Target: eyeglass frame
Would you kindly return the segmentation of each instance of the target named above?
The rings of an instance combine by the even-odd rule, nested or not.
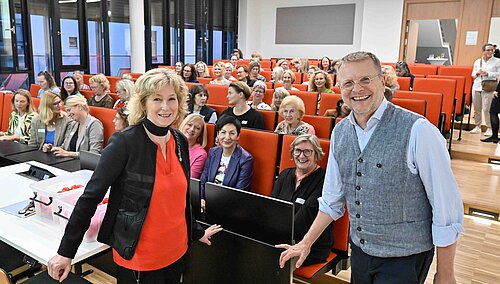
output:
[[[302,149],[294,148],[292,152],[294,157],[298,158],[302,154],[306,157],[310,157],[314,154],[314,150],[312,149]],[[306,151],[310,151],[310,154],[306,154]],[[297,150],[298,154],[296,152]]]
[[[364,88],[370,86],[375,78],[380,77],[378,76],[383,76],[383,75],[379,73],[371,77],[367,76],[365,76],[361,78],[358,80],[348,80],[344,82],[340,83],[340,88],[344,90],[352,91],[357,83],[359,86]],[[365,85],[360,84],[360,81],[364,79],[369,79],[369,82]],[[353,83],[352,87],[346,88],[345,85],[346,83],[350,83],[349,82]]]

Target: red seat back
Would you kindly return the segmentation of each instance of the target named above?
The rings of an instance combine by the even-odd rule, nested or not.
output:
[[[409,77],[397,77],[397,80],[400,87],[399,89],[403,91],[410,91],[410,82],[411,78]]]
[[[442,93],[419,92],[417,91],[401,91],[397,90],[399,91],[395,91],[394,97],[397,98],[418,99],[422,99],[426,101],[426,118],[433,124],[437,127],[439,126],[443,97]]]
[[[120,77],[112,76],[106,76],[107,80],[108,79],[110,86],[110,92],[115,93],[116,93],[116,82],[117,82],[122,79]]]
[[[268,110],[256,110],[261,114],[262,114],[264,121],[264,128],[265,130],[274,131],[276,127],[277,116],[277,112]]]
[[[290,91],[290,95],[295,95],[299,97],[303,100],[305,107],[305,114],[314,115],[316,114],[317,103],[318,97],[318,93],[316,92],[296,91]]]
[[[30,84],[30,88],[29,90],[32,97],[37,97],[38,95],[39,90],[41,89],[41,86],[37,84]]]
[[[4,97],[5,93],[0,91],[0,131],[4,132],[7,131],[9,121],[8,123],[8,119],[9,117],[8,115],[6,119],[4,116],[6,116],[6,112],[8,112],[10,116],[10,112],[4,110]],[[4,120],[7,120],[7,127],[4,127]],[[10,101],[9,104],[10,106]]]
[[[254,170],[251,187],[253,192],[267,196],[271,195],[274,183],[276,166],[277,162],[278,144],[279,135],[275,133],[251,129],[242,128],[239,140],[239,144],[253,156],[254,162],[253,168]]]
[[[213,147],[215,144],[215,139],[216,135],[215,130],[215,125],[210,123],[205,123],[205,124],[207,131],[207,145],[205,146],[205,150],[206,150],[208,154],[209,149]]]
[[[318,114],[320,115],[324,115],[327,109],[335,109],[338,101],[342,98],[340,94],[333,94],[325,93],[321,95],[320,101],[320,105]]]
[[[115,116],[116,112],[116,110],[100,107],[89,106],[90,114],[101,121],[103,125],[104,131],[104,141],[103,145],[105,146],[106,145],[108,140],[115,131],[113,120]]]
[[[443,102],[441,111],[446,115],[444,126],[444,131],[448,131],[451,129],[451,125],[452,115],[454,111],[454,107],[453,103],[455,98],[456,82],[455,80],[445,79],[423,78],[415,78],[413,91],[432,92],[439,93],[443,93]]]
[[[457,100],[455,111],[456,114],[462,114],[462,104],[464,103],[465,93],[465,81],[466,81],[464,76],[439,75],[428,75],[427,78],[448,79],[456,80],[456,84],[455,97]]]
[[[210,85],[206,85],[207,90],[209,94],[208,102],[211,104],[222,105],[228,105],[228,101],[227,97],[228,93],[228,88],[230,87],[223,85],[212,85],[208,84]]]
[[[260,74],[261,75],[265,77],[267,82],[271,80],[272,78],[272,71],[261,71]]]
[[[438,71],[438,75],[462,76],[465,78],[465,84],[464,88],[466,95],[466,105],[470,106],[471,100],[471,95],[472,87],[474,79],[472,77],[473,66],[439,66]]]
[[[208,78],[198,77],[197,79],[200,85],[201,84],[205,84],[203,85],[207,84],[207,85],[211,83],[209,82],[213,80],[212,78]]]
[[[9,117],[12,111],[12,106],[11,102],[14,95],[14,94],[10,93],[6,93],[0,92],[0,99],[2,103],[0,103],[2,113],[0,118],[1,124],[1,131],[5,132],[8,128],[9,124]]]
[[[416,75],[436,75],[438,67],[436,65],[422,64],[409,64],[410,73]]]
[[[397,98],[393,98],[391,102],[396,105],[421,115],[425,117],[426,113],[426,101],[422,99],[417,99]]]

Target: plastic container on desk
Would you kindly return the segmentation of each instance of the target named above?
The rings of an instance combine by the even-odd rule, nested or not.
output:
[[[93,171],[87,170],[81,170],[75,172],[66,174],[61,176],[54,177],[50,179],[37,182],[30,185],[30,186],[35,196],[31,199],[34,201],[35,205],[36,216],[42,218],[48,219],[58,223],[60,218],[55,218],[53,213],[58,211],[57,205],[55,201],[56,198],[62,197],[71,193],[81,195],[85,187],[93,174]],[[65,187],[70,187],[74,185],[82,185],[83,187],[69,191],[63,192],[59,192]]]
[[[81,193],[77,192],[70,192],[62,196],[56,198],[55,201],[58,210],[55,212],[54,217],[59,220],[59,224],[62,232],[64,232],[66,226]],[[86,232],[84,238],[84,242],[93,242],[97,240],[97,236],[105,214],[107,207],[107,203],[97,205],[97,209],[91,220],[90,227]]]

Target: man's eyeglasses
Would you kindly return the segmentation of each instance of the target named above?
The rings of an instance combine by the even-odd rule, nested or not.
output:
[[[363,77],[356,81],[357,80],[348,80],[340,84],[340,87],[345,90],[352,90],[356,84],[360,84],[358,85],[362,87],[367,87],[372,83],[373,79],[374,79],[380,76],[382,74],[378,74],[371,77],[365,76],[367,77]]]
[[[293,154],[295,157],[299,157],[302,154],[304,154],[305,157],[310,157],[313,153],[314,151],[310,149],[300,149],[296,148],[293,150]]]

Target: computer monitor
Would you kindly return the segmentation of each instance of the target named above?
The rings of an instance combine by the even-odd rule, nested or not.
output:
[[[190,194],[192,211],[193,217],[197,220],[202,220],[204,219],[202,215],[201,209],[200,188],[199,183],[200,183],[199,179],[191,178],[190,183]]]
[[[82,150],[81,152],[80,150],[80,163],[81,169],[95,170],[101,156],[100,154]]]
[[[206,203],[205,222],[211,224],[220,224],[226,230],[272,245],[284,243],[291,243],[293,239],[294,215],[294,207],[293,203],[257,194],[207,182],[205,186],[205,197]]]

